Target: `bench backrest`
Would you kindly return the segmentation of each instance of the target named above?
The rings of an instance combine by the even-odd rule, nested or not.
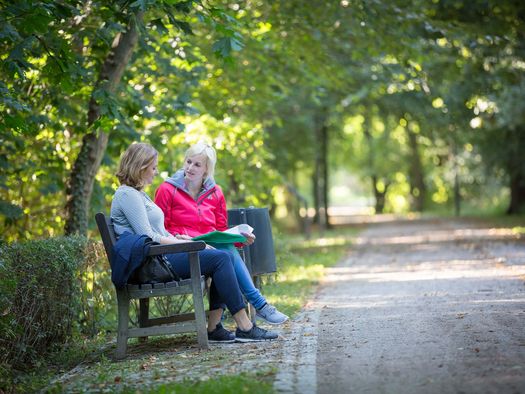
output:
[[[99,212],[95,216],[96,221],[103,243],[110,265],[112,265],[111,259],[113,246],[114,246],[116,242],[116,238],[114,230],[114,226],[112,222],[110,217],[106,217],[104,214]]]

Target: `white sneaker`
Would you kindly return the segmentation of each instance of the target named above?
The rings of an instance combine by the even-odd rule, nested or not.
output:
[[[273,306],[267,303],[264,307],[256,311],[257,318],[264,320],[270,324],[276,325],[281,324],[288,320],[288,316],[284,314],[279,311]]]

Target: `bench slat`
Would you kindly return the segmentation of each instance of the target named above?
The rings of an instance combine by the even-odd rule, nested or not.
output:
[[[196,324],[194,320],[193,322],[180,322],[175,324],[169,325],[165,325],[150,327],[136,328],[132,328],[128,329],[128,337],[141,337],[173,334],[180,333],[193,332],[197,331]]]

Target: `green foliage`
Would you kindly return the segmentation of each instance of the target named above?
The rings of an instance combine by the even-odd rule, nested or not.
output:
[[[63,343],[70,339],[73,332],[77,326],[80,310],[79,293],[77,276],[78,268],[82,264],[87,240],[80,238],[53,238],[47,240],[5,245],[0,248],[0,298],[1,304],[0,329],[1,335],[0,342],[2,350],[0,361],[1,369],[24,368],[35,362],[54,345]]]
[[[114,331],[116,327],[117,306],[115,293],[111,279],[111,273],[104,248],[101,242],[90,240],[87,244],[84,252],[83,263],[79,268],[78,273],[79,297],[81,305],[80,313],[78,321],[80,333],[91,337],[95,337],[102,333]]]
[[[132,1],[100,2],[13,1],[0,9],[0,230],[3,242],[60,235],[64,226],[65,187],[86,133],[108,132],[110,139],[94,188],[89,219],[96,211],[107,210],[115,183],[114,172],[119,155],[131,141],[148,140],[161,152],[160,167],[168,174],[180,166],[180,157],[189,143],[205,138],[217,146],[219,153],[217,177],[226,192],[231,205],[276,205],[277,188],[291,185],[310,201],[314,201],[312,182],[319,159],[319,127],[328,126],[330,172],[343,169],[359,180],[368,197],[373,196],[372,176],[379,190],[387,184],[386,211],[410,210],[413,200],[424,192],[414,179],[419,172],[425,184],[425,208],[452,207],[455,175],[459,174],[461,198],[481,207],[509,201],[509,186],[522,184],[525,170],[522,158],[524,129],[523,4],[512,1],[407,1],[302,2],[298,0],[266,2]],[[98,83],[100,70],[117,35],[143,10],[139,41],[121,82],[112,94]],[[91,99],[96,100],[102,116],[88,128],[87,109]],[[361,118],[368,123],[372,139],[363,138],[364,127],[353,123]],[[416,134],[416,149],[406,139],[407,132]],[[420,164],[414,160],[414,151],[420,150]]]
[[[236,30],[235,18],[230,17],[228,10],[192,1],[141,1],[93,2],[88,5],[74,0],[59,4],[52,0],[32,3],[18,0],[0,9],[0,144],[0,229],[4,241],[61,235],[65,222],[65,189],[74,163],[86,133],[102,131],[113,134],[105,164],[114,165],[123,147],[138,139],[155,124],[159,125],[151,139],[155,145],[166,133],[182,129],[179,117],[195,111],[190,104],[192,88],[198,85],[206,59],[190,51],[184,37],[193,33],[196,26],[213,36],[209,48],[216,42],[232,41],[229,47],[223,46],[221,54],[223,61],[240,48],[242,39]],[[138,11],[145,13],[138,50],[133,58],[135,66],[124,74],[122,84],[112,94],[99,82],[100,70],[118,34],[122,33]],[[95,100],[102,116],[92,125],[87,124],[87,111],[90,100]],[[95,188],[95,212],[103,205],[110,185]]]

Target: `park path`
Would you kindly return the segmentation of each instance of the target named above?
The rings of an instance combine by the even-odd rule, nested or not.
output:
[[[284,346],[282,363],[274,385],[276,392],[321,393],[525,393],[525,243],[508,229],[493,229],[479,222],[455,220],[414,220],[371,224],[360,234],[350,254],[338,266],[331,269],[317,294],[294,322]]]

